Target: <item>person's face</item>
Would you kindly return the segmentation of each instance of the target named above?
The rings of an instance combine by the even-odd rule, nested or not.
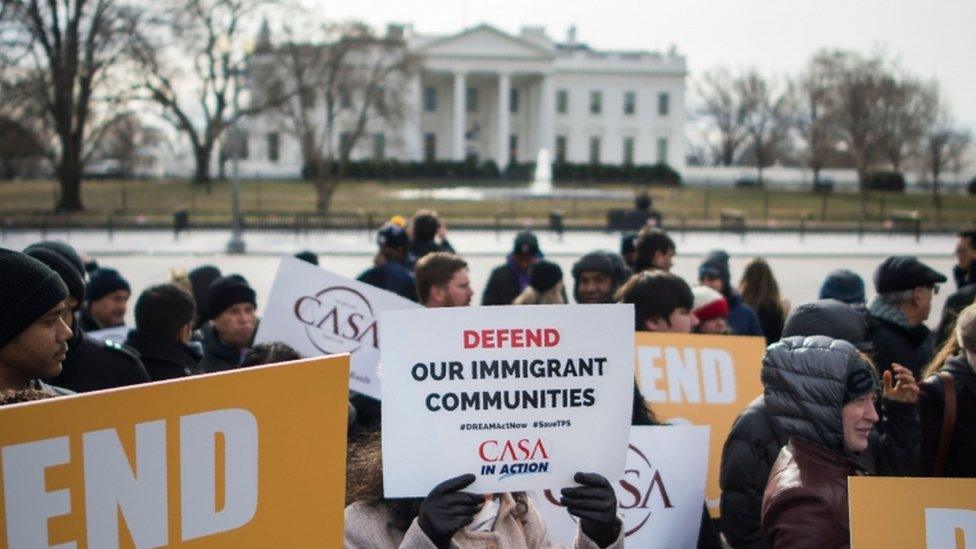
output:
[[[703,334],[722,335],[727,332],[727,323],[725,318],[717,317],[699,323],[698,328],[698,332]]]
[[[721,278],[713,277],[709,275],[704,275],[700,281],[702,285],[711,288],[720,293],[723,291],[723,282]]]
[[[124,318],[127,308],[127,304],[131,292],[121,289],[108,294],[99,300],[91,302],[89,309],[93,318],[101,327],[106,328],[124,324]]]
[[[677,333],[691,333],[694,328],[700,324],[697,318],[690,309],[682,308],[677,308],[671,314],[667,320],[661,319],[653,320],[649,319],[645,320],[645,328],[650,331]]]
[[[669,272],[673,266],[673,259],[676,253],[675,249],[670,249],[664,252],[656,251],[652,259],[652,264],[654,267],[663,271]]]
[[[77,299],[70,297],[65,300],[65,308],[62,313],[61,318],[70,329],[74,330],[74,314],[80,304]]]
[[[932,287],[918,287],[913,290],[913,296],[916,307],[918,311],[918,319],[919,323],[923,322],[928,319],[931,312],[932,303],[934,296],[937,291],[938,286],[934,286]]]
[[[605,303],[609,301],[613,283],[612,277],[602,272],[594,271],[586,271],[580,273],[577,283],[578,292],[581,303],[593,304],[596,303]]]
[[[429,296],[426,307],[450,307],[469,306],[473,292],[470,287],[469,273],[467,269],[462,269],[455,272],[451,279],[444,285],[431,287]]]
[[[959,237],[956,244],[955,251],[955,256],[957,260],[957,265],[962,269],[968,269],[973,261],[976,260],[976,249],[973,248],[970,239],[966,237]]]
[[[514,260],[516,265],[519,269],[523,271],[527,271],[536,260],[536,256],[533,254],[514,254]]]
[[[853,452],[861,452],[867,449],[869,436],[873,426],[879,419],[875,406],[877,395],[876,391],[862,396],[850,402],[843,407],[842,412],[844,439],[847,449]]]
[[[238,303],[225,310],[216,317],[212,321],[220,339],[225,345],[233,348],[242,349],[251,341],[256,325],[255,307],[250,303]]]
[[[67,341],[72,337],[72,331],[64,321],[63,316],[68,308],[66,302],[62,301],[7,344],[0,348],[0,369],[6,370],[3,374],[3,379],[16,381],[22,387],[11,387],[9,388],[21,388],[33,378],[55,378],[61,371],[61,363],[66,357],[68,349]]]

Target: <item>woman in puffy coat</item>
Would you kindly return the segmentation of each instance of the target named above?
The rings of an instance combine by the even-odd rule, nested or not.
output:
[[[775,429],[789,436],[789,442],[781,451],[771,470],[763,498],[762,511],[762,530],[768,546],[775,548],[820,547],[848,547],[850,542],[847,477],[868,474],[856,457],[868,448],[872,430],[879,417],[875,405],[880,389],[873,364],[850,343],[822,336],[786,338],[768,348],[763,360],[761,376],[765,391],[765,405]],[[894,387],[889,376],[885,378],[886,391],[911,395],[917,400],[918,388],[910,372],[900,372]]]

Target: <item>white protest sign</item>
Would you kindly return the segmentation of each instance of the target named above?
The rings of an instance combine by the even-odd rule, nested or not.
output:
[[[571,478],[578,471],[595,471],[609,478],[618,478],[623,471],[633,398],[633,310],[630,304],[590,305],[505,306],[389,311],[381,313],[383,380],[382,437],[385,496],[390,497],[422,497],[443,480],[466,473],[474,473],[478,479],[466,490],[484,493],[542,489],[576,485]]]
[[[125,343],[129,332],[131,328],[128,326],[116,326],[118,327],[107,328],[95,331],[87,332],[85,333],[89,336],[100,341],[110,341],[121,344]]]
[[[255,339],[255,344],[276,341],[288,344],[305,357],[351,353],[350,388],[373,398],[381,398],[377,370],[380,354],[381,333],[378,325],[379,313],[385,310],[419,308],[417,304],[392,293],[339,275],[292,257],[282,257]]]
[[[627,546],[632,547],[669,549],[694,548],[697,544],[707,473],[709,426],[636,426],[631,428],[625,473],[614,485]],[[541,491],[530,494],[549,530],[552,541],[571,546],[576,532],[576,521],[559,503],[559,491]]]

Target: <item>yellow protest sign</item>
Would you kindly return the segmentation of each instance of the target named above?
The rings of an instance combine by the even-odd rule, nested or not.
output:
[[[717,517],[720,494],[719,476],[722,447],[737,416],[752,400],[763,392],[760,377],[761,359],[766,343],[762,337],[719,336],[646,332],[637,332],[636,337],[636,366],[638,382],[642,393],[660,421],[672,423],[686,423],[711,426],[706,501],[712,514]]]
[[[849,477],[850,528],[853,549],[867,549],[879,547],[908,547],[930,549],[963,549],[976,547],[976,479]]]
[[[34,402],[0,408],[0,547],[44,546],[105,548],[180,545],[199,547],[340,546],[342,542],[349,356],[341,355],[300,361]]]

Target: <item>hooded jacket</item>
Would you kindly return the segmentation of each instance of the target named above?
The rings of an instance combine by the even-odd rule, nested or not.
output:
[[[482,305],[510,305],[514,300],[529,284],[529,273],[531,269],[523,271],[518,267],[513,254],[509,254],[506,259],[506,263],[495,267],[490,274],[482,298]],[[537,253],[537,259],[541,259],[542,255]]]
[[[847,449],[844,441],[842,411],[849,372],[864,367],[864,359],[851,343],[822,336],[806,337],[798,336],[784,339],[768,348],[763,360],[761,376],[765,391],[765,402],[774,428],[791,438],[773,465],[763,498],[762,526],[768,547],[842,547],[849,545],[849,523],[847,501],[847,476],[867,473],[855,460],[856,455]]]
[[[869,318],[870,326],[869,337],[873,345],[872,358],[879,372],[883,372],[890,369],[893,363],[898,363],[911,370],[916,379],[920,379],[922,371],[934,355],[933,339],[930,330],[923,324],[910,327],[902,317],[898,321],[878,313],[886,309],[875,300],[869,307]]]
[[[766,546],[761,529],[761,504],[770,469],[790,436],[774,426],[762,394],[745,408],[735,421],[723,447],[720,472],[721,500],[721,529],[730,545],[736,548],[761,548]],[[885,476],[911,476],[917,470],[920,437],[918,416],[914,405],[881,399],[881,413],[882,419],[871,433],[868,450],[858,455],[858,460],[868,471]],[[864,350],[871,345],[866,341],[868,328],[862,316],[848,305],[833,299],[822,299],[797,306],[787,320],[783,333],[785,337],[817,334],[847,341]]]
[[[75,322],[72,338],[68,341],[68,352],[58,376],[50,380],[51,384],[76,392],[85,392],[132,385],[149,382],[150,378],[137,352],[127,346],[109,340],[101,341],[90,336]]]
[[[138,351],[152,381],[157,381],[190,376],[202,373],[199,363],[201,358],[197,349],[174,339],[169,339],[133,330],[128,335],[126,344]]]

